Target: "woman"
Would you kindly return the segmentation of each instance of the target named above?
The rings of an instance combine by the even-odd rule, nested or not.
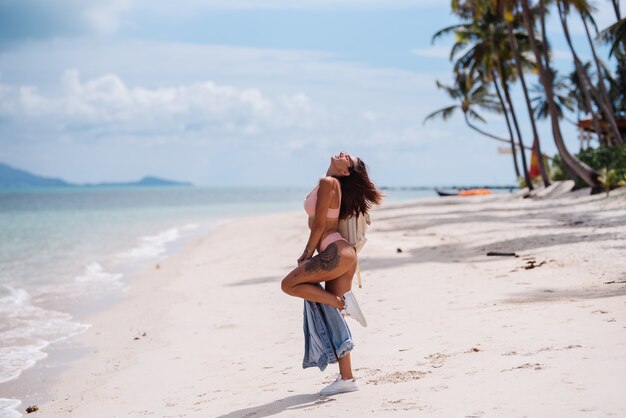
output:
[[[283,279],[281,286],[285,293],[311,301],[335,307],[365,326],[366,322],[351,291],[352,279],[355,272],[357,258],[355,249],[337,231],[339,219],[344,219],[359,213],[367,214],[372,204],[381,204],[382,195],[368,177],[366,167],[363,161],[346,153],[342,152],[330,158],[330,164],[325,177],[321,178],[317,187],[306,197],[304,205],[309,218],[308,223],[310,230],[309,238],[301,256],[297,260],[298,266]],[[338,379],[319,393],[325,396],[358,390],[352,372],[349,353],[338,359],[340,374]],[[318,286],[320,282],[325,282],[325,288]],[[314,256],[316,249],[318,254]]]

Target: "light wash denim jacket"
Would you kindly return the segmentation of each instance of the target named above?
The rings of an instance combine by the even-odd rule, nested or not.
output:
[[[349,353],[354,347],[351,334],[344,318],[338,309],[331,306],[304,300],[304,328],[305,350],[303,362],[303,368],[314,367],[318,367],[322,371],[326,368],[328,364],[336,363],[338,359]]]

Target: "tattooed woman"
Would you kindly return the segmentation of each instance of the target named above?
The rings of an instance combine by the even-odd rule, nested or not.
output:
[[[331,157],[326,176],[320,179],[318,186],[305,198],[304,207],[307,214],[310,231],[309,237],[302,254],[297,261],[299,265],[282,280],[281,288],[287,294],[334,307],[366,326],[365,320],[351,291],[352,279],[355,272],[357,259],[355,249],[337,232],[338,221],[359,213],[367,214],[372,204],[381,204],[382,195],[369,178],[364,162],[357,157],[342,152]],[[335,382],[322,390],[320,394],[325,396],[358,390],[357,386],[352,374],[350,356],[349,352],[338,360],[340,374]],[[317,284],[325,281],[324,289]],[[316,249],[318,254],[314,256]]]

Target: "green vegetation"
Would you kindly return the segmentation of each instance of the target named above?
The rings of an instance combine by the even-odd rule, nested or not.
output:
[[[626,145],[612,147],[602,146],[595,148],[589,148],[581,150],[576,156],[579,160],[598,172],[605,170],[607,171],[602,175],[608,174],[606,172],[615,174],[609,174],[610,178],[610,187],[626,187],[620,179],[626,179]],[[569,178],[566,172],[562,161],[557,154],[553,160],[552,172],[554,180],[564,180]],[[581,180],[577,179],[576,188],[584,187],[585,183]],[[600,180],[603,190],[606,190],[606,180]]]
[[[604,168],[600,172],[601,174],[598,180],[602,183],[604,191],[605,191],[608,197],[611,189],[617,187],[619,180],[616,170]]]
[[[524,142],[518,119],[521,110],[515,108],[511,99],[511,93],[515,87],[521,89],[525,102],[525,112],[530,121],[532,137],[540,154],[541,142],[535,124],[536,119],[550,118],[553,139],[559,152],[553,163],[553,173],[543,157],[538,159],[542,183],[547,186],[551,182],[550,174],[555,179],[574,178],[580,186],[588,185],[596,190],[617,187],[626,175],[626,148],[624,135],[626,131],[626,19],[622,18],[618,0],[611,0],[616,19],[614,23],[599,31],[594,20],[595,8],[588,0],[451,0],[451,11],[460,19],[460,23],[440,30],[433,37],[433,42],[443,36],[453,34],[455,41],[449,55],[453,64],[454,84],[449,86],[437,80],[437,86],[445,91],[455,103],[427,115],[425,122],[436,117],[450,118],[457,109],[461,111],[468,127],[492,139],[510,144],[516,176],[532,189],[535,181],[531,179],[525,153],[516,151],[530,149]],[[572,58],[572,73],[564,77],[551,67],[550,41],[547,36],[545,22],[547,13],[556,14]],[[585,129],[595,140],[594,147],[588,146],[575,155],[568,150],[561,132],[560,123],[567,118],[567,112],[589,115]],[[591,62],[582,62],[571,39],[569,25],[572,19],[583,24],[588,45],[593,57]],[[500,113],[506,122],[507,134],[489,132],[478,125],[486,120],[479,114],[481,110]],[[598,42],[607,43],[609,51],[606,63],[597,55],[596,46]],[[526,79],[539,81],[529,88]],[[614,75],[608,68],[615,65]]]

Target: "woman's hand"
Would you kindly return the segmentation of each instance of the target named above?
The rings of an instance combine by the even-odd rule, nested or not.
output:
[[[304,262],[309,259],[313,257],[314,251],[310,251],[305,248],[302,254],[298,259],[297,261],[298,265],[302,264]]]

